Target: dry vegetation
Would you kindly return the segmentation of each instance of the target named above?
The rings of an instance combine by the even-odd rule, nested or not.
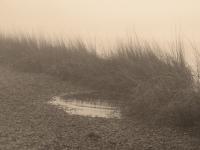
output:
[[[102,92],[107,95],[112,95],[114,99],[117,97],[125,102],[128,102],[129,106],[125,111],[129,116],[141,118],[145,120],[150,120],[171,125],[176,125],[184,127],[189,126],[194,126],[200,122],[200,95],[198,90],[191,70],[185,61],[184,55],[181,45],[177,44],[172,53],[165,53],[159,48],[146,43],[135,43],[123,44],[117,47],[114,53],[110,53],[107,57],[102,57],[81,41],[73,41],[65,43],[62,40],[55,44],[51,44],[45,40],[39,40],[24,36],[20,37],[7,37],[2,35],[0,38],[0,63],[4,65],[12,67],[20,71],[39,73],[44,73],[55,76],[61,79],[68,80],[76,84]],[[160,52],[154,50],[156,49]]]

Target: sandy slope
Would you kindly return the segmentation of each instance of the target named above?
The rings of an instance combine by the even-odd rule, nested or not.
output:
[[[47,105],[46,102],[53,96],[65,92],[80,90],[80,88],[75,88],[69,83],[61,81],[49,76],[42,74],[19,73],[5,67],[0,67],[0,150],[25,150],[29,149],[33,150],[37,149],[41,150],[84,149],[89,149],[93,150],[98,149],[117,149],[121,150],[126,149],[140,150],[147,149],[157,150],[176,149],[183,150],[196,149],[200,149],[200,140],[196,138],[165,128],[160,129],[154,128],[150,129],[144,125],[132,121],[124,120],[111,120],[96,118],[97,119],[77,116],[69,116],[61,110],[57,109],[53,106]]]

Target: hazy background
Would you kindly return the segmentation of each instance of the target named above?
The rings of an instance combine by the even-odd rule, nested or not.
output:
[[[155,40],[162,44],[174,39],[177,33],[181,35],[182,39],[186,41],[190,40],[197,43],[197,46],[200,41],[200,0],[0,0],[0,30],[8,32],[24,32],[33,33],[37,35],[55,36],[62,37],[81,37],[92,40],[90,42],[97,42],[99,46],[103,43],[103,45],[108,45],[117,39],[122,39],[136,32],[141,38]]]

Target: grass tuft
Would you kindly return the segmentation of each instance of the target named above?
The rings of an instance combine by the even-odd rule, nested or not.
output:
[[[101,57],[81,40],[68,42],[60,41],[53,44],[45,40],[40,40],[26,36],[18,37],[11,37],[0,35],[0,63],[3,65],[8,65],[20,71],[43,73],[49,74],[65,80],[69,80],[74,83],[96,90],[103,92],[114,97],[119,97],[121,101],[129,104],[128,108],[124,110],[128,115],[133,116],[147,120],[162,122],[185,127],[188,126],[193,126],[199,123],[200,113],[200,98],[199,89],[195,88],[196,82],[193,77],[192,71],[186,62],[184,57],[183,48],[180,43],[171,53],[166,53],[156,46],[146,43],[134,43],[122,44],[116,48],[116,50],[105,57]]]

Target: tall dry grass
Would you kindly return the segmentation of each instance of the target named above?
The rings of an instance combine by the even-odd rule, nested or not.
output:
[[[183,47],[178,43],[171,53],[165,53],[157,46],[146,43],[134,43],[122,44],[116,48],[116,50],[105,57],[100,56],[82,41],[72,41],[65,43],[63,40],[53,44],[45,40],[40,40],[26,36],[10,37],[1,35],[0,40],[0,63],[3,65],[8,65],[18,70],[22,71],[42,73],[46,73],[71,82],[93,89],[100,91],[105,94],[114,96],[112,98],[120,98],[120,100],[129,104],[124,112],[131,116],[133,116],[147,120],[150,120],[182,126],[192,126],[199,123],[200,113],[200,96],[199,91],[195,87],[196,83],[193,77],[192,71],[184,59]]]

